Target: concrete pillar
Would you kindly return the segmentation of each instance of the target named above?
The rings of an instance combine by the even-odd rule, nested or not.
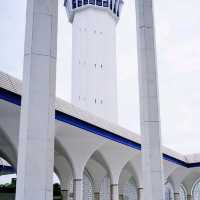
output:
[[[161,157],[161,147],[160,124],[159,99],[157,81],[157,68],[156,51],[154,31],[154,22],[152,0],[136,0],[136,9],[137,29],[138,51],[139,77],[140,99],[140,121],[141,125],[142,145],[142,157],[144,192],[144,200],[160,200],[164,199],[163,178],[162,164]]]
[[[67,190],[61,189],[62,199],[63,200],[68,200],[69,198],[69,191]]]
[[[187,200],[192,200],[192,195],[187,195]]]
[[[52,200],[53,196],[53,176],[54,154],[54,134],[55,112],[55,91],[56,73],[57,21],[57,11],[58,9],[57,0],[27,0],[26,26],[26,30],[24,60],[23,83],[22,100],[20,126],[18,155],[17,178],[17,183],[16,200]]]
[[[143,188],[141,187],[140,186],[137,190],[137,194],[138,200],[142,200]]]
[[[74,179],[73,184],[73,191],[74,189],[73,194],[74,200],[82,200],[83,198],[83,183],[82,179]]]
[[[99,192],[95,192],[94,195],[94,200],[100,200],[100,193]]]
[[[118,184],[111,184],[111,200],[119,200],[119,193],[118,188]]]
[[[180,194],[178,193],[174,193],[174,200],[180,200]]]

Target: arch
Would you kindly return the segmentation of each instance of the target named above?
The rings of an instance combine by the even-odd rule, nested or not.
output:
[[[17,151],[14,145],[7,134],[6,133],[3,129],[4,128],[0,127],[0,139],[1,137],[0,144],[0,157],[4,158],[7,161],[15,168],[16,171],[17,168]]]
[[[106,161],[101,153],[98,150],[94,152],[88,160],[85,166],[90,173],[94,177],[95,183],[95,184],[97,187],[96,189],[98,189],[98,183],[96,182],[104,180],[103,179],[103,177],[108,176],[112,181],[111,173],[110,169]],[[94,169],[98,167],[98,170]],[[101,173],[98,173],[99,172]],[[104,174],[101,174],[102,173]]]
[[[128,161],[124,167],[122,169],[120,173],[120,177],[121,175],[122,174],[124,170],[129,172],[134,179],[134,181],[137,187],[140,187],[140,183],[139,178],[137,172],[134,167],[132,163],[129,161]],[[120,183],[120,179],[119,177],[119,181]]]
[[[174,190],[172,184],[169,182],[168,181],[165,185],[165,200],[174,200]]]
[[[100,195],[100,200],[106,200],[110,199],[111,195],[110,184],[111,186],[111,180],[109,176],[107,175],[105,176],[104,176],[101,182],[100,187],[100,193],[99,191]]]
[[[187,191],[184,185],[182,184],[181,183],[179,190],[180,200],[187,200]]]
[[[74,176],[74,168],[72,160],[68,153],[59,141],[55,138],[55,143],[54,150],[58,156],[59,155],[60,155],[64,157],[69,164],[72,171],[73,178]]]
[[[111,170],[104,157],[101,153],[101,152],[97,150],[98,151],[95,151],[91,157],[91,159],[92,159],[98,163],[106,170],[107,174],[107,176],[111,179],[111,183],[112,181]]]
[[[94,198],[95,195],[98,195],[100,200],[105,200],[110,199],[110,188],[111,180],[110,169],[107,164],[101,153],[99,151],[95,151],[89,159],[86,164],[84,170],[83,179],[87,173],[88,177],[90,177],[90,182],[92,185],[93,192],[93,196],[85,194],[87,191],[85,190],[83,195],[85,199],[87,195],[90,197],[87,199],[91,199]],[[83,189],[84,189],[84,185],[83,184]]]
[[[93,178],[87,169],[84,170],[83,179],[83,200],[93,200],[94,198],[94,180]]]
[[[132,178],[131,176],[125,185],[124,184],[123,191],[123,200],[137,200],[138,198],[137,189],[135,181],[133,175]]]
[[[198,181],[200,176],[200,172],[199,168],[190,168],[188,171],[187,175],[185,176],[183,180],[179,186],[182,184],[183,185],[184,185],[187,192],[187,195],[192,195],[195,184],[197,184]]]
[[[54,170],[57,174],[60,180],[61,191],[62,193],[66,193],[70,196],[73,192],[73,187],[74,169],[73,164],[69,155],[57,139],[55,139],[55,143],[54,158]],[[65,196],[66,194],[62,194]]]
[[[200,176],[194,183],[192,187],[191,193],[193,200],[199,200],[200,198]]]
[[[137,190],[138,186],[138,180],[134,169],[130,162],[127,162],[127,163],[123,168],[121,171],[119,179],[119,193],[120,199],[127,200],[137,200],[138,198],[138,194]]]

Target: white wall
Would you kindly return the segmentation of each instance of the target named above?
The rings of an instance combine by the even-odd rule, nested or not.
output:
[[[116,56],[116,20],[106,11],[99,9],[90,7],[79,11],[76,11],[73,23],[72,62],[72,103],[89,112],[113,122],[117,122],[117,84],[116,79],[117,79]]]

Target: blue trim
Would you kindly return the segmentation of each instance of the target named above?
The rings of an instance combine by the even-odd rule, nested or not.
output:
[[[188,168],[188,163],[187,163],[183,161],[173,157],[166,154],[163,154],[163,159],[167,160],[167,161],[175,163],[175,164],[183,166]]]
[[[78,128],[82,129],[100,136],[119,143],[128,146],[137,150],[141,150],[141,144],[138,143],[118,135],[99,127],[87,122],[77,118],[69,115],[60,111],[56,110],[55,113],[55,119],[62,122],[69,124]],[[19,106],[21,105],[21,96],[17,94],[7,90],[0,87],[0,99],[4,100],[11,103],[15,104]],[[163,154],[163,159],[164,159],[178,165],[189,168],[196,167],[200,167],[200,162],[198,163],[187,163],[183,161],[173,157],[166,154]]]
[[[71,125],[82,129],[95,134],[111,140],[125,145],[133,148],[139,150],[141,150],[141,144],[134,142],[128,139],[124,138],[121,136],[115,134],[109,131],[103,129],[94,125],[79,119],[69,115],[61,112],[57,110],[56,111],[56,120],[61,121],[63,122]]]
[[[7,90],[0,87],[0,99],[4,100],[17,105],[20,106],[21,106],[21,96],[17,94]]]
[[[187,163],[187,167],[189,168],[200,167],[200,162],[196,163]]]
[[[0,165],[0,174],[3,170],[4,173],[16,173],[15,169],[13,168],[15,167],[10,166],[6,166]]]

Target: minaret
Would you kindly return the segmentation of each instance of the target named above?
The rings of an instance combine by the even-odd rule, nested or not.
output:
[[[119,19],[121,8],[123,4],[122,0],[66,0],[65,5],[69,20],[72,24],[72,91],[72,103],[80,108],[105,119],[112,122],[117,122],[117,78],[116,55],[116,25]]]

